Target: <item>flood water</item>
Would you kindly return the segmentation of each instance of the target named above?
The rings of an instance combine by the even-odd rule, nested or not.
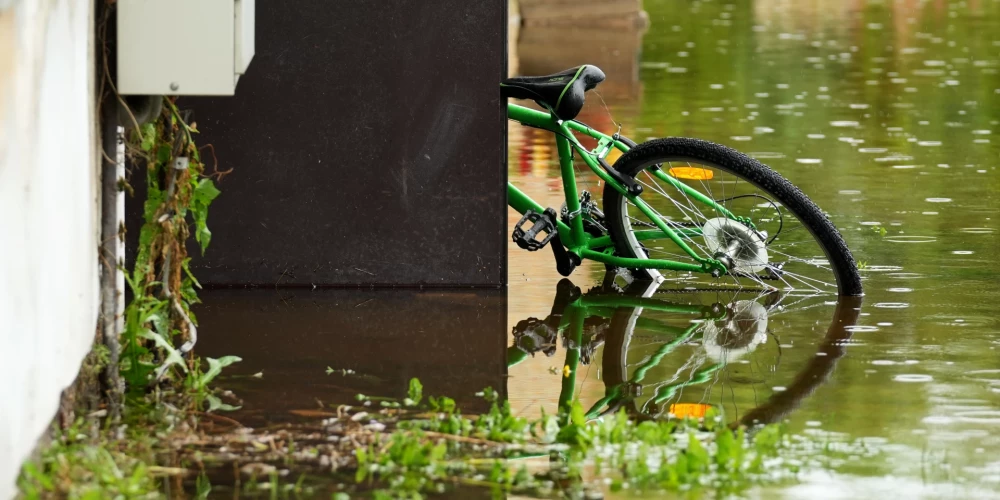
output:
[[[987,1],[703,2],[646,0],[651,25],[641,37],[641,50],[629,55],[630,37],[602,52],[601,41],[588,52],[636,60],[635,68],[612,65],[601,99],[590,98],[581,120],[611,131],[620,122],[623,133],[637,139],[688,135],[725,144],[754,156],[802,188],[833,219],[862,265],[866,296],[836,365],[786,417],[794,430],[838,440],[864,439],[882,452],[878,459],[860,459],[834,467],[834,476],[813,477],[780,493],[789,498],[926,497],[1000,495],[1000,265],[995,257],[1000,249],[1000,179],[997,168],[1000,121],[1000,3]],[[675,402],[707,402],[722,406],[735,418],[788,388],[799,372],[811,368],[835,311],[835,304],[823,304],[774,316],[767,325],[773,338],[710,381],[673,397]],[[556,158],[551,140],[537,131],[511,125],[511,181],[554,207],[561,205]],[[526,255],[511,245],[510,317],[544,316],[557,279],[548,255]],[[551,358],[536,357],[511,369],[510,396],[520,407],[549,404],[557,382],[545,371],[562,357],[559,351]],[[690,345],[671,354],[644,376],[648,382],[688,375],[680,370],[704,346]],[[535,60],[521,48],[521,69],[542,72],[592,61],[583,49],[560,60]],[[627,358],[637,368],[665,342],[636,328]],[[580,392],[585,401],[604,395],[599,360],[612,354],[599,348]],[[593,265],[573,278],[585,288],[601,276],[604,266]],[[562,41],[583,34],[565,29],[553,36]],[[524,29],[522,39],[545,39]]]
[[[508,291],[209,291],[199,315],[204,330],[223,333],[202,338],[205,355],[236,354],[244,358],[227,383],[245,402],[233,417],[250,426],[293,418],[307,410],[349,400],[357,393],[402,397],[409,377],[424,379],[426,393],[453,395],[470,413],[479,410],[474,392],[491,385],[509,398],[515,412],[528,416],[554,411],[568,390],[589,408],[616,386],[630,396],[623,405],[637,412],[676,413],[705,404],[722,409],[727,419],[787,421],[791,431],[831,443],[862,443],[866,447],[791,486],[750,491],[759,498],[992,498],[1000,496],[1000,266],[996,257],[1000,250],[1000,1],[710,1],[644,0],[649,26],[593,36],[591,28],[523,26],[517,48],[520,74],[547,74],[587,62],[603,68],[609,78],[588,99],[581,121],[640,140],[686,135],[724,144],[755,156],[797,185],[831,216],[861,264],[866,296],[858,303],[827,297],[767,297],[657,291],[644,301],[600,302],[604,265],[585,263],[569,278],[591,301],[578,336],[557,331],[570,285],[557,274],[549,249],[528,254],[510,243]],[[554,141],[540,131],[509,125],[509,175],[512,182],[543,205],[559,208],[563,201]],[[729,345],[718,331],[678,340],[716,304],[753,315],[749,338]],[[600,194],[595,177],[582,175],[581,188]],[[509,226],[520,217],[509,210]]]

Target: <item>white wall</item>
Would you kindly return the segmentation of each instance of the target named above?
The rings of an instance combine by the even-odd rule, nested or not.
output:
[[[57,410],[61,390],[72,383],[95,335],[98,307],[99,184],[94,113],[93,0],[0,0],[0,500],[14,495],[14,482],[21,464],[48,427]]]

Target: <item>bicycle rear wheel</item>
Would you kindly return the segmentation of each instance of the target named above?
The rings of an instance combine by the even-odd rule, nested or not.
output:
[[[787,291],[855,296],[864,294],[854,259],[841,235],[822,211],[796,187],[773,170],[750,157],[721,145],[690,138],[669,138],[650,141],[633,148],[615,163],[614,168],[644,186],[641,198],[661,220],[680,234],[684,242],[701,257],[723,260],[731,272],[716,278],[706,273],[670,272],[635,268],[631,273],[637,278],[675,280],[685,287],[775,288]],[[604,207],[609,232],[619,255],[642,259],[652,258],[688,262],[696,262],[657,228],[653,221],[616,190],[605,188]],[[749,218],[755,227],[735,221],[655,175],[656,168],[720,204],[734,216]]]

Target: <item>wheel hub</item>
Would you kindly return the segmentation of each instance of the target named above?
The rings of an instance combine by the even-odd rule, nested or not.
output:
[[[703,346],[709,356],[716,361],[729,362],[734,361],[753,351],[767,339],[768,314],[766,308],[755,301],[744,300],[736,302],[730,306],[730,312],[725,319],[706,322],[703,339]]]
[[[708,250],[713,253],[712,258],[723,263],[730,272],[756,273],[766,269],[768,258],[765,240],[754,230],[739,222],[724,217],[707,220],[702,229],[703,234]]]

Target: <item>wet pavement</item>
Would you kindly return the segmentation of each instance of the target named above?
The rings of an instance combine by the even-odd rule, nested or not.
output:
[[[616,404],[638,414],[699,411],[706,404],[723,409],[727,419],[787,420],[790,430],[835,443],[858,439],[879,452],[876,458],[855,457],[790,487],[750,492],[762,498],[963,498],[1000,496],[1000,263],[1000,181],[997,170],[1000,105],[1000,3],[987,1],[805,2],[766,1],[744,2],[646,0],[651,26],[614,38],[596,37],[578,44],[595,50],[541,51],[533,48],[583,32],[567,28],[521,27],[520,69],[544,74],[587,62],[608,69],[608,82],[591,95],[580,120],[610,131],[620,122],[623,133],[639,141],[655,137],[692,136],[725,144],[753,155],[802,188],[837,224],[861,265],[867,295],[859,304],[823,297],[633,290],[629,300],[607,300],[603,265],[585,263],[562,285],[549,251],[527,253],[509,244],[509,290],[215,290],[203,292],[201,349],[204,355],[236,354],[244,358],[227,380],[245,404],[233,417],[248,425],[293,419],[298,411],[351,400],[355,393],[402,397],[409,377],[420,377],[427,393],[452,395],[470,412],[478,411],[476,392],[489,385],[508,397],[516,414],[551,413],[569,392],[590,407]],[[545,206],[560,207],[562,195],[553,140],[537,131],[510,124],[509,173],[512,182]],[[718,321],[721,310],[743,321]],[[580,187],[599,193],[594,177]],[[509,210],[509,226],[520,217]]]

